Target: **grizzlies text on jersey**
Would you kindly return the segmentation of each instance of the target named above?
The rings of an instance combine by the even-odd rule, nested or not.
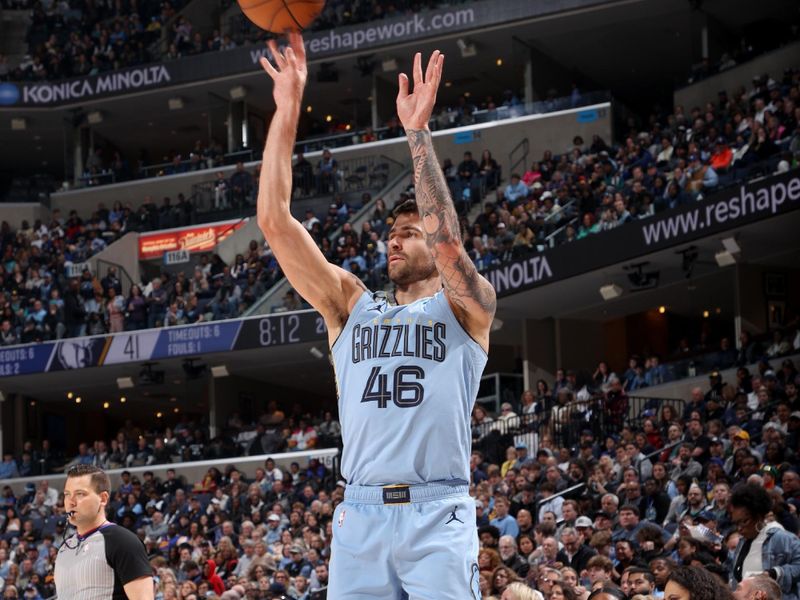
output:
[[[390,306],[381,295],[365,292],[359,298],[332,349],[339,396],[339,410],[344,446],[341,471],[348,484],[363,485],[412,484],[448,481],[469,482],[469,458],[471,446],[470,416],[487,356],[484,350],[466,332],[456,318],[444,293],[440,292],[406,305]]]

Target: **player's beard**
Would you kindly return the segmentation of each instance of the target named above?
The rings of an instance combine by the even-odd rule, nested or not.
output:
[[[415,256],[404,254],[404,260],[388,267],[388,272],[389,278],[395,286],[401,287],[405,287],[417,282],[428,279],[436,273],[436,266],[432,255],[428,253]]]

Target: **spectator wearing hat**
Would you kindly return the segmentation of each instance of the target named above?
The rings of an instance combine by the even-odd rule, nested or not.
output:
[[[302,575],[306,577],[310,576],[312,570],[312,566],[308,560],[304,557],[304,549],[299,545],[296,544],[291,547],[289,551],[291,559],[285,567],[289,574],[293,577],[298,575]]]

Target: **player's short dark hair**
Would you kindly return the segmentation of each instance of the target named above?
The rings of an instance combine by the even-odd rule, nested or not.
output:
[[[98,494],[105,492],[110,493],[111,487],[110,479],[103,469],[95,465],[83,464],[78,464],[71,467],[67,472],[67,478],[76,478],[86,476],[90,476],[90,484],[94,492]]]
[[[399,215],[412,213],[419,214],[418,207],[415,199],[407,199],[395,207],[392,212],[392,216],[396,219]]]

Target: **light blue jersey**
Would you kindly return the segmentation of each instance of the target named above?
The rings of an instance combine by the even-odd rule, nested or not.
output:
[[[466,332],[456,318],[444,293],[440,291],[433,296],[420,299],[408,305],[391,306],[381,294],[366,292],[359,298],[332,349],[337,380],[339,412],[344,446],[341,471],[347,483],[364,486],[442,482],[468,482],[471,444],[470,416],[488,355]]]

